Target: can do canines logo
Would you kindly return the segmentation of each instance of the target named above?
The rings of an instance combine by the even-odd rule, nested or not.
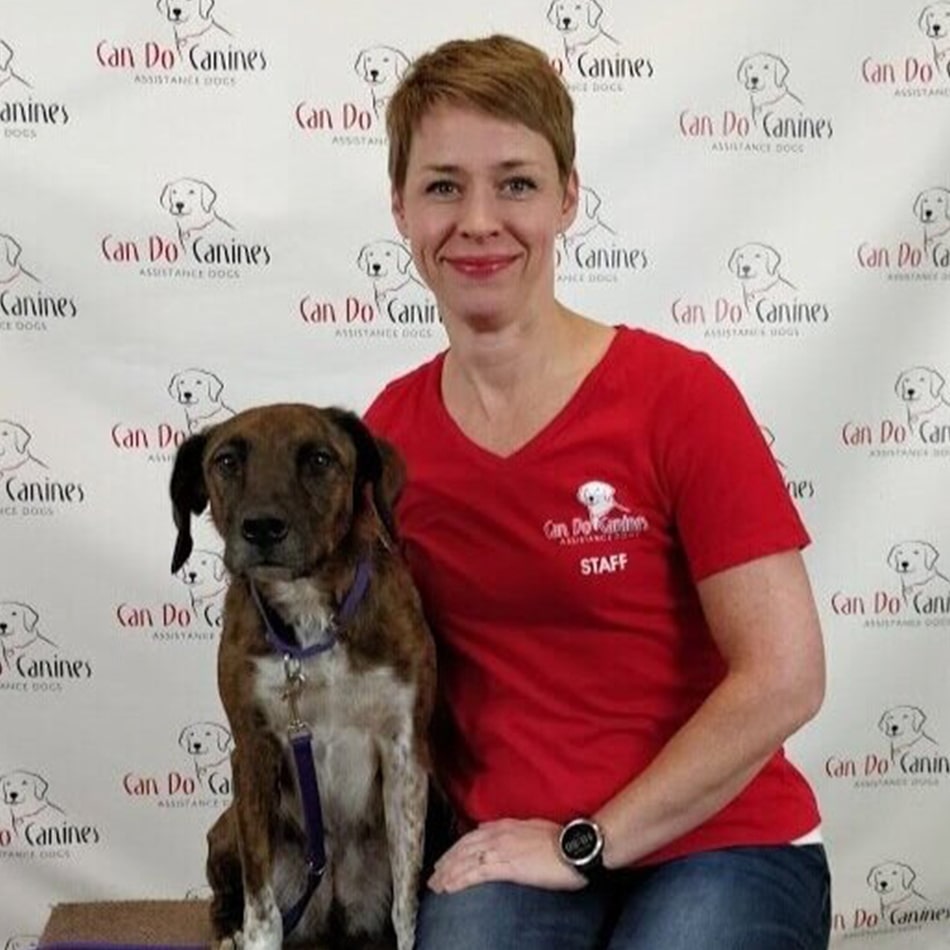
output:
[[[221,808],[230,800],[232,788],[230,757],[233,741],[229,730],[222,724],[212,721],[196,721],[184,725],[177,736],[178,760],[175,766],[157,771],[140,769],[127,771],[120,777],[123,795],[140,802],[152,804],[160,808]]]
[[[683,140],[709,142],[711,151],[784,154],[805,152],[805,144],[830,140],[834,134],[834,123],[831,117],[811,111],[801,96],[798,79],[785,59],[771,52],[758,52],[744,57],[738,64],[734,73],[735,82],[741,90],[742,101],[737,107],[714,109],[691,106],[681,109],[678,116],[678,130]]]
[[[897,541],[880,559],[882,582],[862,590],[849,586],[836,589],[829,600],[832,613],[839,617],[861,619],[865,627],[950,627],[950,581],[938,547],[929,540],[910,538]],[[885,580],[884,567],[891,576]]]
[[[11,600],[0,600],[0,692],[61,693],[66,687],[79,682],[87,682],[93,677],[93,668],[90,659],[71,657],[46,633],[46,625],[35,606],[26,602]]]
[[[19,241],[11,234],[0,233],[0,331],[47,331],[51,325],[62,324],[77,318],[79,311],[74,298],[45,291],[33,265],[24,259],[23,249]]]
[[[0,860],[45,859],[69,859],[72,855],[70,848],[83,848],[99,844],[102,839],[101,831],[94,825],[77,822],[59,803],[59,796],[51,791],[50,782],[43,774],[17,767],[0,775]]]
[[[893,90],[894,96],[908,98],[950,96],[950,1],[938,0],[919,9],[915,24],[905,11],[900,13],[907,37],[908,47],[903,55],[867,55],[862,59],[860,69],[861,80],[869,86],[879,89]],[[917,34],[914,51],[910,53],[910,34],[913,30]]]
[[[418,274],[409,249],[404,242],[388,239],[370,240],[353,253],[353,262],[360,275],[361,288],[336,299],[320,293],[307,294],[299,299],[297,311],[298,317],[309,326],[317,328],[331,328],[335,338],[357,340],[400,340],[415,339],[428,340],[443,336],[442,321],[435,299]]]
[[[721,339],[766,338],[770,339],[800,337],[824,327],[830,322],[832,314],[829,304],[801,287],[797,276],[792,279],[782,254],[774,246],[761,242],[748,242],[735,247],[728,253],[726,267],[733,280],[732,288],[711,300],[694,300],[678,297],[671,303],[670,314],[673,325],[684,331],[701,331],[704,337]]]
[[[942,753],[925,710],[916,705],[900,704],[883,709],[872,721],[876,735],[873,749],[866,747],[859,752],[852,751],[838,752],[826,757],[824,767],[825,777],[834,782],[845,782],[861,790],[900,787],[936,787],[950,777],[950,757]]]
[[[166,227],[170,224],[175,230],[133,237],[119,236],[111,232],[99,239],[100,255],[110,266],[138,268],[139,276],[153,278],[194,279],[236,279],[249,272],[262,270],[271,264],[272,256],[268,245],[262,241],[246,240],[223,211],[217,190],[207,181],[192,176],[168,180],[161,188],[157,203],[165,212]]]
[[[36,452],[31,430],[16,420],[0,420],[0,516],[49,516],[85,501],[86,493],[82,483],[62,480]]]
[[[855,253],[858,265],[864,272],[885,274],[889,280],[919,281],[950,280],[950,189],[940,184],[920,190],[912,200],[908,196],[907,207],[916,223],[916,234],[909,231],[899,242],[876,240],[861,241]]]
[[[239,77],[264,72],[269,66],[266,50],[246,45],[233,31],[228,13],[223,13],[214,0],[136,0],[150,16],[156,35],[143,43],[129,43],[102,37],[95,46],[96,63],[103,71],[131,75],[136,83],[144,85],[234,87]]]
[[[870,901],[847,911],[837,910],[832,915],[832,933],[848,937],[866,935],[870,936],[904,930],[918,930],[923,926],[946,923],[950,918],[950,906],[936,902],[929,898],[915,868],[904,860],[885,859],[878,862],[868,869],[864,883]]]
[[[946,391],[945,375],[933,366],[921,365],[901,370],[893,385],[893,392],[903,408],[898,417],[890,416],[874,420],[850,418],[843,422],[839,431],[839,439],[847,450],[867,450],[870,458],[940,458],[950,455],[950,394]]]
[[[556,32],[559,42],[556,53],[551,58],[552,65],[564,78],[571,93],[623,93],[627,82],[640,82],[654,77],[654,65],[647,55],[627,55],[609,24],[609,14],[600,0],[551,0],[547,8],[546,19],[549,28]]]
[[[21,66],[13,43],[9,41],[9,37],[0,37],[0,124],[3,128],[4,138],[24,140],[39,138],[39,130],[66,126],[71,118],[66,104],[34,98],[32,78]]]
[[[299,132],[314,136],[333,145],[386,147],[387,141],[385,130],[385,108],[400,80],[410,65],[410,58],[402,49],[383,43],[366,45],[351,51],[348,63],[341,63],[341,72],[345,70],[350,77],[353,87],[352,97],[333,101],[326,99],[300,98],[293,108],[293,125]]]

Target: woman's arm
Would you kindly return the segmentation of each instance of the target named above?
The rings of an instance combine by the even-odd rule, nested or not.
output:
[[[671,739],[649,767],[592,816],[602,826],[605,838],[604,863],[608,868],[628,865],[692,830],[733,800],[785,740],[819,710],[824,693],[825,675],[823,647],[818,616],[801,555],[792,551],[764,557],[714,574],[698,583],[699,596],[711,633],[728,666],[726,676],[696,712]],[[584,879],[560,860],[557,843],[559,826],[552,822],[507,820],[487,823],[462,838],[439,862],[429,886],[441,891],[452,891],[488,880],[504,880],[544,887],[570,889],[584,886]]]

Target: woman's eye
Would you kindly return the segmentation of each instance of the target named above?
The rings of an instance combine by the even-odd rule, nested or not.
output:
[[[517,177],[509,179],[505,182],[503,187],[506,192],[515,195],[520,195],[528,193],[536,189],[535,183],[530,179],[522,177]]]
[[[455,193],[456,189],[455,183],[447,180],[438,180],[430,183],[425,190],[427,194],[440,195],[451,195]]]

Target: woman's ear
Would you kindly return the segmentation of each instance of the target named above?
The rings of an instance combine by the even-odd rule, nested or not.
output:
[[[565,183],[562,203],[561,218],[558,230],[565,233],[574,222],[578,210],[579,192],[579,178],[576,168],[572,168]]]
[[[392,186],[391,191],[391,209],[394,221],[401,236],[408,239],[408,230],[406,225],[404,205],[402,193],[396,186]]]

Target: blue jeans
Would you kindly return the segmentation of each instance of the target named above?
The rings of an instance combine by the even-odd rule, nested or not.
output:
[[[830,930],[830,877],[824,849],[821,845],[789,846],[727,848],[680,858],[655,867],[619,872],[578,892],[550,891],[507,883],[484,883],[450,895],[424,891],[418,921],[416,950],[827,950]]]

